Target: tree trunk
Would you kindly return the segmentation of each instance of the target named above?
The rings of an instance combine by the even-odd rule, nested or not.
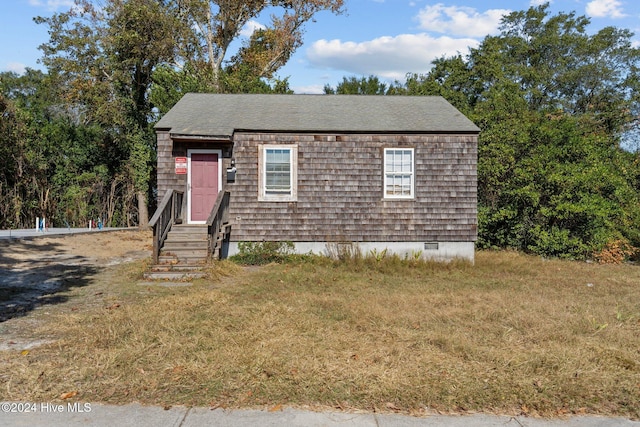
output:
[[[142,228],[147,226],[149,221],[149,216],[147,204],[147,200],[145,192],[138,191],[136,194],[138,203],[138,226]]]
[[[117,176],[112,182],[110,192],[108,197],[107,206],[107,219],[105,225],[112,226],[112,221],[114,216],[117,203],[116,198],[116,192],[119,180]]]

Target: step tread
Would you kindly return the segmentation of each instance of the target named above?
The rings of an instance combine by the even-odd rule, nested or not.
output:
[[[173,264],[194,263],[202,263],[208,261],[208,256],[199,254],[178,254],[173,257],[164,264]]]
[[[183,258],[185,259],[181,259],[178,263],[170,264],[168,265],[179,265],[177,264],[183,265],[187,265],[202,266],[206,264],[208,260],[203,258]]]
[[[173,235],[169,234],[165,240],[165,242],[170,241],[207,241],[209,236],[205,235],[196,235],[198,236],[183,234],[185,235]]]
[[[199,234],[204,233],[206,234],[208,230],[207,226],[200,227],[190,226],[173,226],[170,231],[170,233],[172,232],[183,233],[190,233]]]
[[[208,247],[207,243],[198,245],[194,244],[172,244],[166,245],[161,249],[166,252],[183,251],[207,251]]]
[[[206,276],[206,273],[202,272],[172,272],[174,271],[166,272],[156,272],[150,271],[143,274],[144,279],[156,279],[165,280],[169,279],[171,280],[186,279],[201,278]]]
[[[202,254],[206,256],[208,248],[204,247],[200,248],[174,248],[176,247],[166,248],[166,247],[162,249],[161,255],[176,255],[183,254],[187,253]]]
[[[155,272],[181,272],[200,271],[203,266],[202,264],[188,263],[178,263],[174,264],[158,264],[151,266],[150,271]]]
[[[202,239],[198,240],[192,239],[175,239],[177,240],[170,239],[166,239],[164,245],[165,246],[168,244],[176,244],[180,245],[187,244],[201,245],[205,244],[206,245],[208,241],[207,239]]]

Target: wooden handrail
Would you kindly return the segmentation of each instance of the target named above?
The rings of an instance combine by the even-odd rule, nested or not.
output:
[[[160,251],[171,228],[177,219],[181,218],[182,212],[184,193],[183,191],[169,189],[165,194],[159,206],[149,222],[149,224],[153,229],[153,251],[152,255],[154,264],[158,262]]]
[[[213,256],[215,252],[218,239],[218,233],[220,233],[223,227],[229,223],[228,216],[230,197],[230,191],[223,188],[218,194],[216,201],[207,220],[208,232],[208,248],[209,256]]]
[[[161,202],[158,206],[154,214],[150,220],[149,221],[149,225],[150,227],[154,227],[156,222],[158,221],[164,209],[168,204],[171,200],[173,193],[174,190],[170,189],[165,194]]]

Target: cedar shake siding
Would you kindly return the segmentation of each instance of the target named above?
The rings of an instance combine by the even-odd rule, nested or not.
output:
[[[298,252],[322,252],[327,243],[355,242],[363,251],[388,249],[401,255],[420,253],[425,257],[439,259],[466,258],[472,261],[477,231],[477,145],[479,129],[441,97],[317,95],[236,95],[188,94],[156,124],[158,147],[158,199],[170,188],[188,193],[188,176],[175,173],[175,157],[186,157],[189,150],[220,149],[223,185],[230,192],[229,219],[231,223],[230,254],[237,252],[238,241],[293,241]],[[227,182],[226,169],[236,166],[235,182]],[[410,174],[405,173],[406,155],[412,159]],[[272,157],[277,152],[280,160],[265,161],[267,150]],[[395,150],[386,162],[385,150]],[[266,169],[265,163],[283,169]],[[396,197],[385,197],[386,191]]]
[[[254,241],[269,240],[303,242],[334,242],[421,241],[468,242],[476,240],[477,222],[476,174],[477,138],[473,135],[390,135],[364,134],[328,135],[252,133],[236,133],[234,137],[234,156],[237,169],[236,182],[228,186],[231,190],[230,216],[233,222],[232,241]],[[258,147],[263,144],[298,144],[297,177],[298,193],[296,202],[280,202],[258,201]],[[384,148],[415,148],[415,197],[411,199],[383,199],[383,152]]]

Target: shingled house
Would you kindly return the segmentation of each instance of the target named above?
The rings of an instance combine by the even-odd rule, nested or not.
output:
[[[473,261],[477,227],[477,149],[478,127],[441,97],[317,95],[245,95],[187,94],[157,123],[158,161],[158,196],[161,201],[169,191],[183,194],[182,222],[195,225],[211,223],[212,208],[220,205],[218,198],[228,192],[228,255],[235,254],[241,241],[292,241],[300,253],[323,253],[330,244],[357,244],[363,253],[387,249],[390,253],[439,259],[465,258]]]

